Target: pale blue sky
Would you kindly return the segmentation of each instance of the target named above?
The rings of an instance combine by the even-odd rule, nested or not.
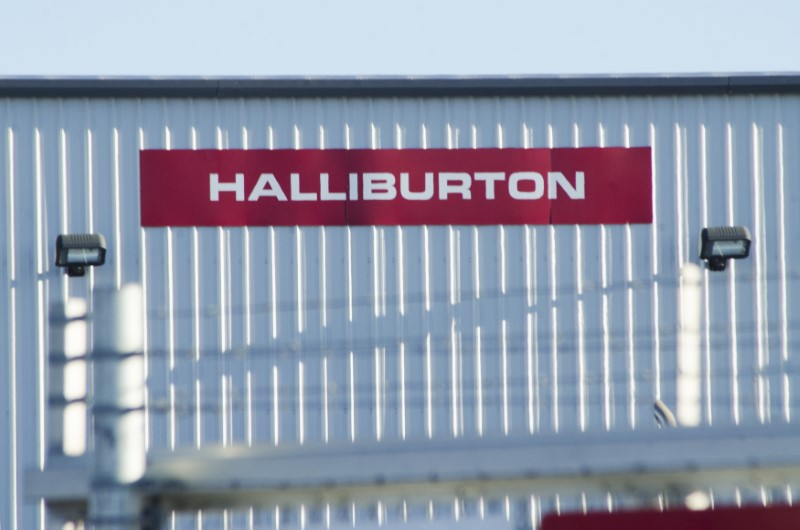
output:
[[[317,0],[279,1],[233,0],[212,2],[205,0],[0,0],[0,76],[56,75],[107,76],[147,75],[152,76],[485,75],[562,74],[800,72],[800,1],[796,0],[552,0],[402,0]]]

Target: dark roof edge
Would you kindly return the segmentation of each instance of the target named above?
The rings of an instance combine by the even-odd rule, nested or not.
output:
[[[800,93],[800,74],[764,74],[759,75],[569,76],[501,77],[396,77],[353,78],[339,77],[297,78],[6,78],[0,77],[0,97],[11,98],[187,98],[295,97],[300,98],[356,97],[458,97],[569,96],[623,96],[774,94]]]

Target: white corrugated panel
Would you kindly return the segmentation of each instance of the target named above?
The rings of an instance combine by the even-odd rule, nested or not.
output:
[[[722,273],[705,273],[703,317],[703,422],[710,424],[789,422],[798,412],[799,367],[791,352],[797,344],[800,251],[790,242],[797,239],[800,159],[800,100],[796,96],[386,99],[96,99],[0,99],[0,170],[3,179],[0,332],[4,351],[0,383],[0,528],[36,528],[42,508],[22,499],[21,471],[44,466],[45,355],[49,304],[72,297],[91,297],[93,287],[143,281],[147,310],[148,438],[149,448],[263,443],[288,444],[514,433],[651,428],[653,398],[675,404],[678,275],[681,264],[695,260],[701,227],[740,224],[750,227],[754,242],[752,255]],[[624,226],[474,226],[258,228],[140,228],[138,150],[148,148],[440,148],[649,146],[653,148],[654,224]],[[59,233],[101,232],[108,238],[108,262],[82,279],[69,279],[53,265],[54,240]],[[232,519],[258,528],[249,513]]]

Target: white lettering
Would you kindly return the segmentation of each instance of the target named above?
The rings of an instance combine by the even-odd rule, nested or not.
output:
[[[236,173],[234,181],[222,182],[218,173],[209,173],[209,197],[212,202],[218,202],[222,193],[233,193],[237,202],[248,201],[255,202],[263,198],[274,198],[280,201],[357,201],[361,195],[362,200],[393,200],[398,197],[397,178],[391,172],[368,172],[362,173],[348,173],[348,187],[344,190],[332,191],[330,173],[319,173],[319,192],[301,191],[301,173],[290,173],[290,191],[289,198],[273,173],[262,173],[246,199],[245,173]],[[483,200],[496,200],[499,187],[506,179],[506,172],[477,172],[473,174],[462,172],[424,172],[424,183],[421,189],[412,190],[410,172],[399,173],[399,197],[409,201],[430,201],[437,195],[436,177],[438,180],[438,200],[445,200],[454,195],[471,201],[473,181],[482,182],[484,187]],[[585,172],[575,171],[574,185],[562,172],[553,171],[546,173],[546,181],[541,173],[530,171],[512,172],[508,177],[508,195],[515,200],[535,200],[543,198],[546,192],[548,199],[555,199],[560,195],[579,200],[585,199]],[[340,181],[335,180],[333,186],[341,186]]]
[[[485,198],[488,200],[495,200],[495,182],[497,182],[505,180],[505,173],[499,172],[476,172],[474,178],[477,181],[484,181],[486,189]]]
[[[286,201],[287,197],[272,173],[264,173],[260,175],[258,182],[249,195],[248,201],[256,201],[261,197],[275,197],[280,201]]]
[[[452,172],[441,172],[439,175],[439,200],[446,200],[448,195],[453,194],[460,194],[464,199],[471,200],[471,178],[469,173]]]
[[[244,201],[245,192],[244,187],[244,173],[237,173],[235,177],[235,182],[219,182],[219,175],[216,173],[210,173],[210,199],[213,203],[219,201],[219,194],[222,192],[235,192],[236,196],[236,201]]]
[[[512,174],[509,179],[509,194],[512,198],[520,200],[534,200],[542,198],[544,194],[544,183],[542,175],[536,172],[517,172]],[[534,187],[533,191],[520,191],[519,186],[521,181],[529,181],[534,182]]]
[[[329,187],[329,173],[321,173],[320,176],[320,199],[323,201],[342,201],[346,200],[346,192],[330,192]]]
[[[363,185],[364,183],[363,196],[364,200],[392,200],[396,198],[395,178],[393,174],[389,173],[363,173]]]
[[[576,174],[576,184],[574,188],[563,174],[559,172],[548,172],[548,198],[555,199],[557,195],[557,187],[560,186],[567,194],[571,199],[585,199],[584,178],[584,172],[578,171]]]
[[[358,173],[349,173],[349,200],[358,200],[359,196],[358,179]]]
[[[434,193],[434,174],[431,172],[425,172],[425,186],[423,191],[419,192],[412,192],[409,188],[409,173],[400,173],[400,180],[401,196],[408,200],[428,200],[432,198]]]
[[[290,188],[291,186],[291,199],[294,201],[317,201],[317,194],[312,192],[301,192],[300,187],[300,175],[297,173],[291,173]]]

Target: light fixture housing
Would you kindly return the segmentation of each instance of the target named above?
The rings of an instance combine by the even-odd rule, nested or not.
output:
[[[106,252],[106,240],[102,234],[71,234],[69,235],[59,235],[56,240],[56,266],[65,267],[69,277],[77,277],[85,275],[86,266],[100,266],[104,264]]]
[[[722,227],[702,228],[700,242],[700,259],[707,261],[709,270],[714,271],[725,271],[728,259],[741,259],[748,258],[751,244],[751,236],[749,230],[743,226],[734,226],[730,227]]]

